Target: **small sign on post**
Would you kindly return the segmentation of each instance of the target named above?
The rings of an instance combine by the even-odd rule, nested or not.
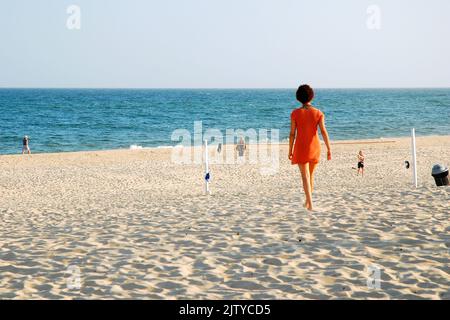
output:
[[[210,174],[209,170],[209,166],[208,147],[208,143],[207,139],[204,140],[205,150],[205,192],[207,195],[211,193],[209,187]]]

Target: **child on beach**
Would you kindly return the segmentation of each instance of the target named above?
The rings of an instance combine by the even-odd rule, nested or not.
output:
[[[357,175],[359,175],[360,171],[362,176],[364,175],[364,160],[365,158],[363,154],[362,150],[360,150],[357,157],[358,158],[357,169],[358,167]]]
[[[300,170],[302,182],[306,197],[304,205],[308,210],[313,211],[313,205],[312,196],[314,184],[314,171],[319,161],[321,149],[317,129],[319,126],[323,138],[327,148],[327,159],[331,161],[331,152],[328,134],[325,125],[324,114],[310,104],[314,97],[314,90],[308,85],[303,85],[298,88],[296,95],[297,99],[302,105],[300,108],[294,110],[291,114],[291,126],[289,142],[289,158],[293,165],[298,165]]]
[[[24,136],[23,141],[22,153],[23,155],[26,151],[28,154],[32,154],[31,153],[29,146],[29,138],[28,136]]]

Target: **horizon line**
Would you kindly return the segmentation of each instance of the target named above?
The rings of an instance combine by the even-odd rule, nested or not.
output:
[[[81,87],[83,86],[77,87],[32,87],[23,87],[19,86],[7,87],[0,86],[0,90],[5,89],[52,89],[71,90],[69,89],[78,90],[82,89],[85,90],[89,89],[92,90],[159,90],[289,90],[297,88],[295,87]],[[377,87],[373,86],[363,87],[324,87],[318,86],[314,89],[351,89],[355,90],[362,89],[450,89],[450,86],[416,86],[406,87],[408,86],[400,87]]]

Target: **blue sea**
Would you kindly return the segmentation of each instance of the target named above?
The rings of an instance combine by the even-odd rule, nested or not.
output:
[[[36,153],[129,148],[131,144],[145,147],[170,146],[178,143],[170,139],[174,129],[186,129],[193,132],[194,121],[203,121],[203,131],[213,127],[220,130],[231,129],[280,129],[280,139],[287,139],[290,122],[290,112],[299,105],[295,99],[295,90],[281,89],[128,89],[0,89],[0,154],[12,154],[21,152],[22,137],[28,134],[32,151]],[[336,140],[407,136],[410,132],[410,128],[415,127],[418,135],[450,135],[450,89],[318,89],[313,104],[325,113],[327,126],[331,139]]]

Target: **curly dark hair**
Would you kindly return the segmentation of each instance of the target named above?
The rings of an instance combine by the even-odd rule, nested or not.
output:
[[[312,101],[314,97],[314,91],[309,85],[305,84],[299,87],[296,93],[296,96],[297,100],[303,104],[304,104],[308,103]]]

